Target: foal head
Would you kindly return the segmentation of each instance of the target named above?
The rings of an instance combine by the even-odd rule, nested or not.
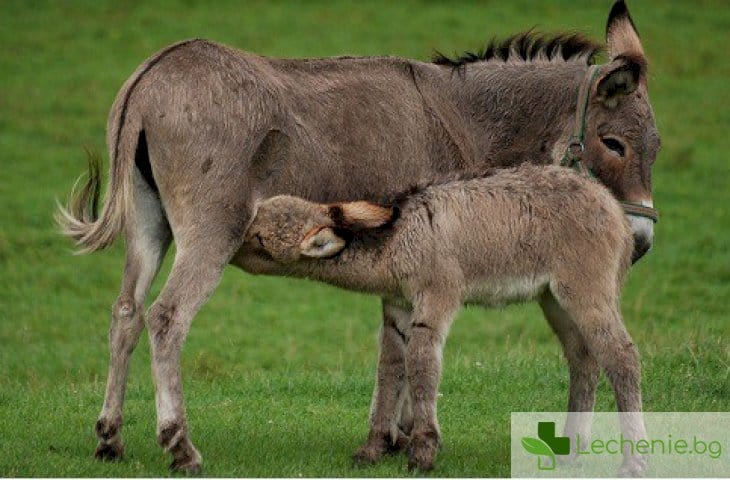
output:
[[[362,201],[334,204],[322,204],[310,202],[298,197],[282,195],[267,199],[258,205],[256,215],[246,234],[246,241],[256,249],[264,251],[274,260],[281,263],[292,263],[303,257],[322,258],[334,256],[342,250],[354,231],[380,227],[390,222],[394,215],[393,209]]]

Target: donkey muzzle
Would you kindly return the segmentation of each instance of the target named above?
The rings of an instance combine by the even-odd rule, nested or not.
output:
[[[634,250],[632,256],[632,263],[636,263],[641,258],[652,248],[654,234],[653,232],[654,224],[652,220],[644,217],[640,217],[632,215],[628,215],[629,222],[633,233],[634,241]]]
[[[652,245],[651,241],[642,236],[637,236],[635,233],[634,238],[634,250],[632,256],[632,264],[634,264],[640,259],[651,249]]]

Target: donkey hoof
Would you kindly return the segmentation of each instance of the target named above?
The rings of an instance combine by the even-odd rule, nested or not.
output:
[[[193,461],[183,462],[176,460],[174,460],[169,467],[172,472],[179,473],[192,476],[199,476],[202,472],[202,464],[198,461]]]
[[[417,470],[421,472],[429,472],[433,470],[437,447],[431,448],[421,446],[416,448],[410,447],[408,453],[408,470],[410,471]]]
[[[95,453],[95,458],[102,461],[117,461],[123,459],[124,448],[123,444],[119,442],[120,443],[114,443],[108,444],[100,443],[97,447]]]
[[[376,463],[383,458],[384,452],[384,448],[368,443],[359,448],[353,456],[353,464],[358,467],[371,465]]]
[[[176,449],[172,453],[173,462],[170,465],[170,470],[192,476],[199,476],[203,470],[203,458],[188,440],[182,445],[178,444]]]
[[[433,461],[421,461],[413,459],[409,459],[408,464],[408,471],[417,471],[425,473],[434,470],[434,465]]]
[[[440,440],[437,432],[430,432],[420,435],[414,435],[408,447],[408,467],[410,471],[416,469],[422,472],[428,472],[434,469],[434,463],[436,455],[440,445]]]

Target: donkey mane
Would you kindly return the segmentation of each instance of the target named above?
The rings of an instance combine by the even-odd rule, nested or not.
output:
[[[492,61],[503,62],[514,61],[529,62],[542,60],[549,61],[577,61],[584,60],[588,65],[592,64],[596,55],[603,51],[603,46],[597,43],[580,33],[542,34],[529,30],[511,36],[501,41],[494,38],[482,49],[476,52],[468,51],[457,57],[451,58],[437,51],[432,59],[433,64],[450,66],[454,68],[461,68],[471,63]]]

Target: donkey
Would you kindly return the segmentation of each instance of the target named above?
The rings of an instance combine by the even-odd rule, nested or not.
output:
[[[640,367],[637,350],[625,328],[620,313],[620,289],[631,263],[634,246],[629,225],[617,202],[603,186],[566,168],[526,165],[487,177],[432,185],[400,200],[394,209],[362,202],[325,205],[282,194],[263,201],[234,261],[250,272],[287,275],[318,280],[345,288],[383,296],[402,310],[392,329],[405,346],[405,376],[389,378],[402,395],[410,396],[413,414],[408,466],[430,471],[441,439],[436,414],[437,390],[441,372],[441,354],[448,330],[460,306],[466,302],[491,307],[537,299],[546,315],[565,319],[561,327],[582,336],[588,351],[613,385],[619,412],[641,412]],[[643,423],[640,417],[624,431],[624,438],[645,438]],[[643,461],[626,456],[623,473],[643,473]],[[389,446],[383,443],[361,451],[364,458],[383,453]],[[391,431],[392,438],[405,437],[401,432]],[[578,432],[586,440],[588,432]]]
[[[529,33],[491,44],[484,52],[451,59],[440,56],[431,63],[392,57],[339,58],[294,60],[265,58],[204,40],[187,40],[165,48],[145,61],[122,86],[109,115],[106,134],[111,167],[102,213],[96,212],[101,186],[98,164],[91,162],[88,179],[57,216],[63,230],[84,253],[103,249],[122,234],[126,241],[126,260],[120,293],[113,306],[109,333],[110,362],[104,403],[96,425],[98,458],[112,460],[122,457],[122,410],[129,360],[145,324],[149,331],[155,392],[158,442],[173,455],[172,469],[199,471],[202,461],[189,436],[185,415],[179,362],[181,349],[195,314],[213,292],[226,265],[238,254],[258,201],[285,193],[319,202],[376,200],[450,172],[472,172],[488,166],[506,166],[529,162],[556,163],[569,145],[580,146],[589,169],[621,200],[651,206],[651,168],[660,145],[647,91],[647,60],[625,3],[619,0],[610,11],[606,32],[608,60],[587,90],[582,142],[571,139],[578,92],[601,46],[579,35],[539,36]],[[380,426],[397,417],[388,398],[399,396],[381,379],[402,376],[405,367],[404,344],[390,339],[401,308],[384,298],[382,350],[368,445],[382,430]],[[592,410],[597,366],[586,359],[582,340],[568,329],[560,335],[571,365],[570,410]],[[143,316],[148,290],[173,239],[178,247],[172,270],[160,295]],[[653,223],[644,217],[632,216],[637,259],[652,245]],[[550,322],[562,324],[557,314]]]

